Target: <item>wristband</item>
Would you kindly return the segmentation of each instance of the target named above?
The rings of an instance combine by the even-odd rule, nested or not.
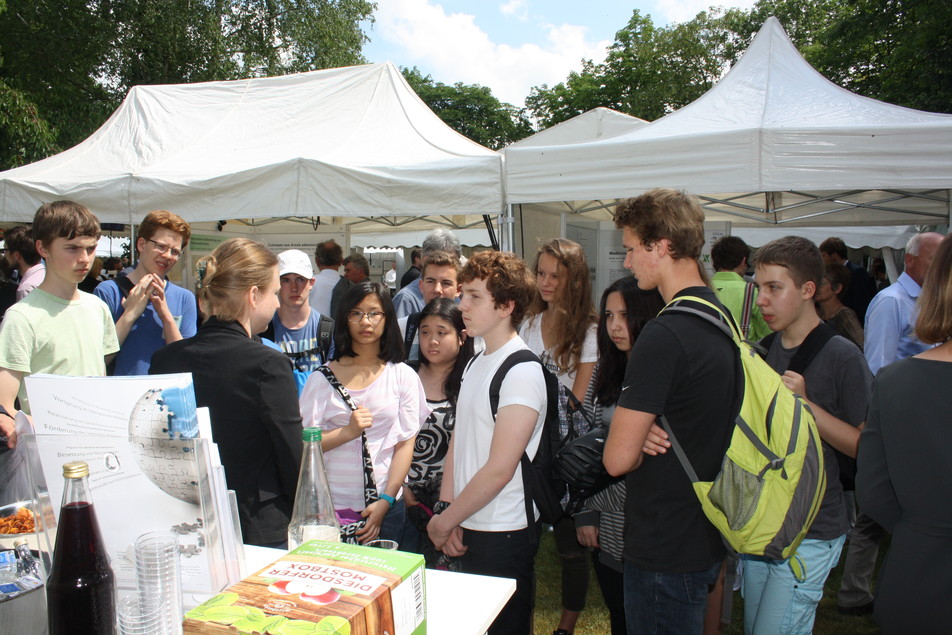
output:
[[[387,502],[391,510],[396,501],[394,497],[385,493],[380,495],[380,499],[381,499]]]

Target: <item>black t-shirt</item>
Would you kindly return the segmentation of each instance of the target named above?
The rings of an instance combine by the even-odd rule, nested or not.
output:
[[[419,278],[421,274],[421,270],[417,266],[412,266],[402,275],[400,282],[400,287],[401,289]]]
[[[670,313],[650,321],[643,329],[631,353],[618,407],[665,416],[701,480],[712,480],[720,470],[739,405],[739,396],[743,386],[738,349],[717,327],[691,315]],[[660,456],[644,456],[641,466],[627,476],[626,520],[624,557],[626,562],[646,570],[660,572],[694,572],[708,569],[724,557],[725,549],[721,536],[704,514],[687,475],[674,452],[670,451]],[[689,287],[675,296],[691,295],[719,304],[713,291],[705,287]]]

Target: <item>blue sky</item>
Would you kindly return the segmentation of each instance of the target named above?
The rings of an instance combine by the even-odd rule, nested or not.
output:
[[[553,85],[565,79],[570,71],[581,69],[581,59],[602,60],[617,31],[625,26],[636,8],[660,25],[691,19],[698,12],[717,2],[713,0],[639,0],[634,4],[605,0],[377,0],[376,21],[368,33],[372,41],[364,47],[364,55],[372,62],[390,61],[399,66],[418,68],[438,81],[449,84],[458,82],[488,86],[499,99],[521,107],[531,87],[543,84]],[[726,0],[721,4],[750,8],[754,0]]]

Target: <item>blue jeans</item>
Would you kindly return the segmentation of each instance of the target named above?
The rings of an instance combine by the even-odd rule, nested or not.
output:
[[[378,539],[385,539],[397,541],[399,548],[403,550],[404,534],[404,527],[406,512],[405,504],[402,498],[395,502],[393,506],[387,513],[381,523]]]
[[[659,635],[663,634],[682,635],[699,634],[703,632],[704,616],[709,591],[717,581],[721,567],[721,561],[707,570],[688,573],[663,573],[644,570],[626,563],[624,569],[625,614],[629,635]]]
[[[795,578],[788,560],[774,560],[756,556],[742,555],[743,573],[742,593],[744,600],[744,626],[746,635],[806,635],[812,633],[817,605],[823,596],[824,585],[830,571],[837,564],[845,539],[845,535],[832,540],[805,539],[800,545],[794,557],[799,559],[805,571],[805,580],[799,581]]]

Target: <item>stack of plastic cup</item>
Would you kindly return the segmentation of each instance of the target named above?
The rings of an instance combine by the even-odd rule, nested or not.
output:
[[[143,534],[136,539],[135,548],[139,615],[148,617],[157,613],[163,617],[161,627],[151,632],[157,635],[180,635],[182,631],[182,623],[183,617],[178,538],[174,533],[163,531]]]
[[[135,594],[119,599],[117,614],[118,614],[119,635],[153,635],[166,632],[168,618],[157,610],[147,614],[141,611],[138,598]]]

